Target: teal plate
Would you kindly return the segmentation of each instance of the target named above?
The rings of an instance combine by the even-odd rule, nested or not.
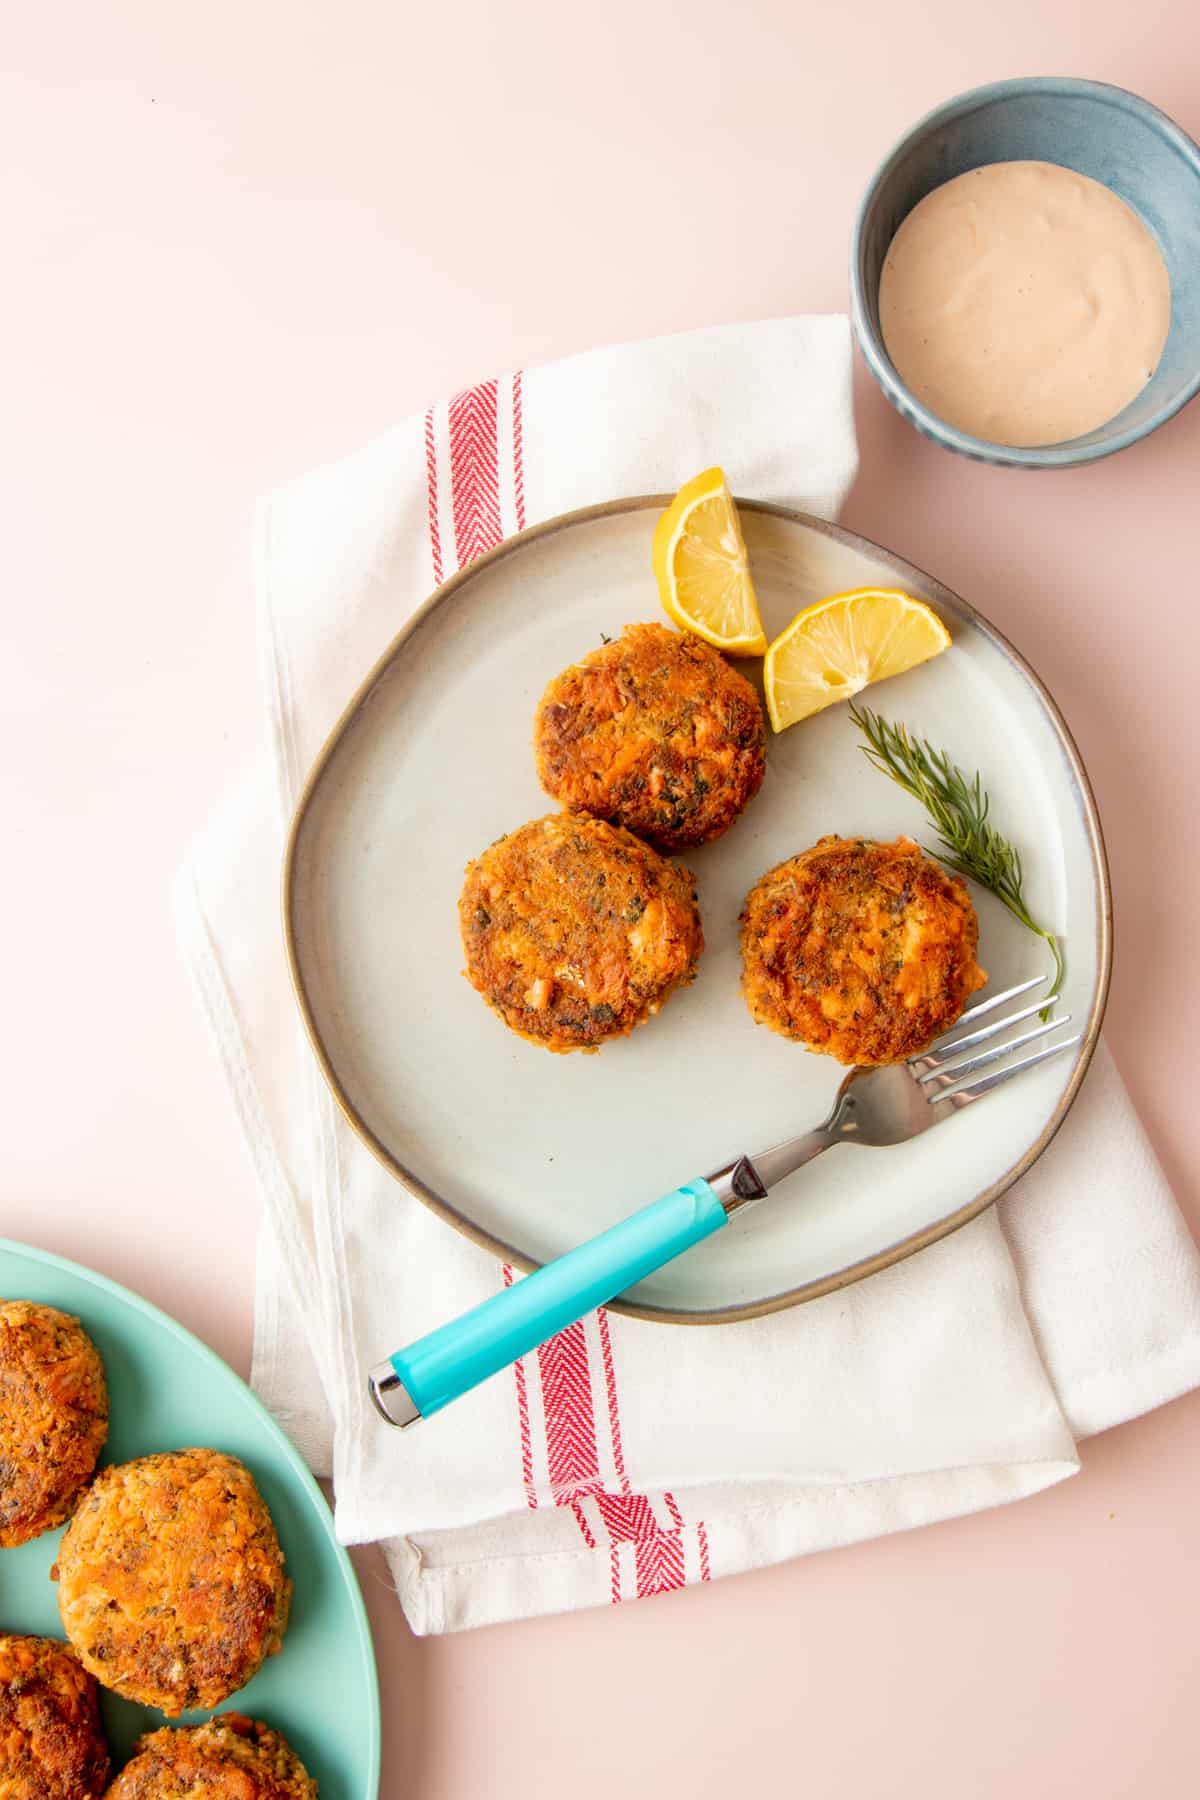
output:
[[[285,1734],[318,1784],[321,1800],[376,1800],[379,1779],[380,1725],[377,1675],[364,1605],[348,1555],[336,1540],[327,1502],[298,1453],[244,1383],[205,1345],[157,1309],[124,1288],[71,1262],[0,1238],[0,1296],[50,1304],[79,1317],[103,1357],[110,1389],[110,1434],[103,1461],[120,1462],[147,1453],[199,1445],[231,1452],[249,1466],[272,1513],[294,1587],[290,1621],[281,1652],[217,1711],[234,1709],[265,1721]],[[55,1530],[17,1549],[0,1550],[0,1630],[62,1637],[55,1587],[49,1577],[62,1532]],[[139,1734],[165,1724],[162,1714],[102,1692],[104,1723],[118,1768]],[[178,1723],[197,1724],[209,1713],[184,1713]]]

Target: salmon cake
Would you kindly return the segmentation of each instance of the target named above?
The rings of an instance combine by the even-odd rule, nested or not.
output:
[[[108,1395],[101,1357],[77,1318],[32,1301],[0,1301],[0,1547],[15,1547],[62,1523],[71,1514],[93,1474],[108,1431]]]
[[[66,1644],[38,1636],[0,1635],[0,1795],[5,1800],[94,1800],[106,1790],[110,1772],[110,1760],[100,1721],[96,1683]]]
[[[693,978],[704,941],[692,874],[666,860],[626,830],[584,815],[558,814],[530,822],[493,845],[468,867],[458,907],[469,981],[514,1032],[552,1051],[594,1050],[607,1040],[625,1035],[654,1015],[673,991]]]
[[[740,920],[744,995],[754,1020],[848,1066],[893,1064],[920,1053],[957,1021],[971,995],[987,981],[976,961],[978,921],[966,887],[906,837],[889,844],[831,836],[766,873],[749,894]]]
[[[109,1791],[109,1800],[286,1800],[317,1800],[317,1786],[283,1736],[263,1723],[231,1711],[192,1728],[162,1728],[139,1739],[134,1754]]]
[[[193,1448],[148,1456],[103,1470],[64,1535],[53,1574],[59,1583],[59,1609],[65,1631],[86,1667],[109,1689],[174,1717],[187,1708],[212,1708],[251,1679],[266,1658],[280,1648],[292,1593],[273,1522],[249,1470],[234,1457],[211,1449]]]
[[[709,644],[656,623],[627,625],[622,635],[558,674],[545,690],[535,715],[534,740],[539,778],[545,791],[566,808],[615,822],[662,850],[672,853],[719,839],[761,787],[765,768],[765,728],[761,703],[752,685]]]

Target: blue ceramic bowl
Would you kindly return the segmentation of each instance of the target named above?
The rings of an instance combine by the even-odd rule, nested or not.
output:
[[[949,101],[916,125],[887,158],[865,194],[855,226],[851,262],[852,315],[859,345],[872,374],[892,404],[924,434],[947,448],[985,462],[1029,468],[1069,467],[1107,456],[1141,439],[1179,411],[1200,390],[1200,148],[1169,118],[1139,97],[1115,87],[1086,80],[1040,77],[997,82]],[[1135,209],[1154,234],[1167,262],[1172,290],[1172,320],[1163,356],[1152,380],[1120,414],[1088,434],[1049,447],[1013,448],[963,433],[930,411],[905,385],[888,357],[879,324],[878,293],[882,265],[894,234],[906,215],[934,188],[975,167],[1008,160],[1040,160],[1064,165],[1107,185]]]

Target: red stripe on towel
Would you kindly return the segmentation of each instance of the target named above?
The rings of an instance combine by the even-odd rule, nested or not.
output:
[[[536,1510],[538,1502],[533,1476],[533,1463],[526,1373],[524,1359],[519,1359],[513,1363],[521,1444],[522,1477],[528,1506]],[[503,1267],[504,1286],[511,1287],[514,1278],[513,1266],[506,1263]]]
[[[635,1547],[636,1592],[638,1598],[646,1598],[659,1594],[679,1590],[685,1586],[685,1560],[682,1536],[677,1532],[658,1532],[652,1537],[638,1541]]]
[[[582,1535],[589,1550],[596,1550],[596,1540],[589,1527],[586,1515],[580,1502],[576,1500],[571,1503],[573,1513]]]
[[[449,435],[452,505],[457,562],[461,570],[502,540],[500,511],[497,421],[498,383],[493,378],[455,396],[449,404]]]
[[[548,1474],[556,1505],[569,1504],[585,1495],[595,1494],[601,1485],[595,1417],[584,1323],[578,1320],[540,1346],[537,1356],[545,1419]]]
[[[526,521],[525,508],[523,462],[523,406],[522,371],[518,370],[513,377],[513,426],[515,510],[518,530],[524,530]]]
[[[621,1535],[636,1541],[635,1566],[638,1597],[682,1587],[686,1581],[684,1561],[684,1519],[672,1493],[664,1491],[663,1500],[672,1520],[672,1532],[663,1532],[651,1512],[648,1500],[640,1496],[632,1497],[630,1513],[626,1516],[629,1529],[622,1534],[613,1529],[615,1521],[598,1501],[613,1539]],[[624,1495],[631,1495],[631,1487],[625,1466],[615,1372],[608,1315],[602,1307],[597,1316],[609,1415],[614,1464]],[[701,1579],[708,1579],[704,1571],[707,1557],[706,1544],[700,1553]],[[698,1542],[704,1527],[697,1525]]]
[[[435,585],[441,586],[443,571],[438,513],[438,481],[433,408],[426,413],[424,430],[426,465],[428,518]]]
[[[602,1307],[597,1314],[597,1318],[608,1407],[614,1465],[623,1491],[629,1493],[630,1486],[625,1468],[610,1331],[607,1311]]]

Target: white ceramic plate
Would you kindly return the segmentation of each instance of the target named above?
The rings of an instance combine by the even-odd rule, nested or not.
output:
[[[289,947],[302,1012],[325,1073],[353,1125],[393,1172],[460,1229],[526,1268],[561,1253],[676,1184],[820,1121],[843,1074],[837,1064],[753,1025],[739,992],[738,914],[746,892],[764,871],[828,833],[932,840],[918,805],[866,763],[846,707],[837,706],[770,741],[764,788],[724,839],[692,853],[707,943],[698,978],[646,1026],[592,1056],[555,1056],[512,1035],[462,978],[456,904],[465,865],[489,842],[553,807],[537,783],[530,739],[534,705],[551,676],[631,621],[659,617],[650,539],[663,500],[659,496],[590,510],[540,527],[490,554],[440,589],[365,680],[318,762],[296,817],[284,881]],[[882,1267],[961,1224],[1002,1192],[1046,1145],[1074,1096],[1099,1030],[1111,962],[1108,887],[1102,840],[1084,768],[1051,699],[1013,649],[965,603],[910,565],[836,527],[778,509],[741,502],[747,543],[769,636],[814,598],[865,584],[899,586],[930,601],[952,632],[953,647],[933,662],[870,692],[870,702],[983,772],[998,824],[1021,848],[1032,911],[1066,937],[1068,969],[1064,1003],[1085,1043],[910,1144],[885,1150],[840,1145],[714,1238],[633,1289],[624,1304],[654,1318],[714,1323],[790,1305]],[[989,894],[977,892],[981,962],[999,987],[1046,967],[1045,951]]]

